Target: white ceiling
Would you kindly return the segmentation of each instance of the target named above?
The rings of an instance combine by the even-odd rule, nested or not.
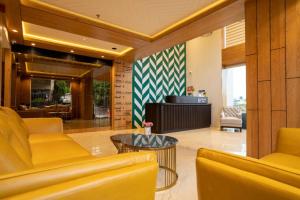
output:
[[[97,19],[96,15],[100,13],[100,20],[137,32],[148,35],[152,35],[161,31],[171,25],[205,7],[218,0],[87,0],[33,0],[35,1],[39,1],[77,13],[92,18]]]
[[[61,45],[70,46],[70,50],[72,47],[76,47],[89,50],[98,51],[102,51],[106,53],[116,54],[120,54],[129,47],[124,46],[104,41],[92,38],[85,37],[75,34],[54,29],[33,24],[25,22],[23,22],[23,29],[24,39],[27,40],[35,40],[42,41],[40,42],[47,41],[49,42],[53,41],[52,43],[60,44],[59,41],[62,41]],[[112,50],[112,46],[117,48],[117,50]]]

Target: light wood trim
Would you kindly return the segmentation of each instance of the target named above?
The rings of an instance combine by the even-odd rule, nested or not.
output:
[[[265,81],[261,82],[258,82],[258,109],[259,129],[259,156],[260,158],[271,153],[271,146],[272,141],[271,132],[271,87],[270,89],[271,82],[269,81]]]
[[[74,50],[74,54],[93,57],[95,58],[99,58],[103,59],[102,56],[104,56],[104,58],[109,59],[111,60],[116,58],[117,56],[110,54],[97,52],[84,49],[71,47],[63,45],[50,43],[50,42],[43,41],[43,42],[32,40],[33,41],[24,40],[24,44],[28,46],[31,46],[32,41],[33,42],[37,45],[35,47],[52,50],[64,52],[69,53],[71,49]]]
[[[251,110],[248,110],[247,113],[247,131],[246,138],[247,146],[246,144],[247,150],[247,156],[252,156],[250,157],[258,158],[259,149],[258,145],[259,145],[258,119],[258,113],[255,109],[255,111]]]
[[[12,54],[10,50],[9,49],[5,49],[5,63],[4,68],[5,66],[4,73],[4,106],[9,107],[11,106],[11,87],[12,79],[11,81],[12,75]]]
[[[271,53],[271,68],[272,66],[271,75],[271,81],[272,101],[272,110],[286,110],[286,90],[285,69],[285,48],[281,48],[281,49],[272,50]]]
[[[256,4],[256,0],[247,0],[245,4],[245,31],[246,49],[246,55],[251,55],[257,53],[257,17]]]
[[[198,37],[206,33],[214,31],[227,25],[240,20],[244,18],[244,4],[242,0],[239,0],[211,14],[199,19],[198,20],[183,27],[157,40],[153,41],[153,42],[138,49],[127,53],[123,58],[128,59],[126,60],[139,59],[148,56],[154,53],[162,50]]]
[[[257,34],[258,56],[258,80],[261,81],[266,80],[270,80],[271,75],[270,62],[270,0],[263,0],[261,1],[257,1]]]
[[[23,42],[23,38],[22,23],[20,8],[21,5],[19,0],[4,0],[5,5],[5,9],[6,23],[8,30],[10,41],[14,40],[18,43],[22,44]],[[12,32],[13,28],[14,29],[15,29],[19,32],[17,33]]]
[[[272,142],[272,152],[275,152],[276,148],[278,133],[279,129],[285,127],[286,127],[286,111],[272,111],[272,138],[271,136]]]
[[[300,25],[299,27],[300,21],[300,11],[299,13],[300,7],[300,1],[298,0],[286,0],[286,59],[287,75],[286,73],[287,78],[291,78],[300,77],[300,42],[299,38],[300,32]]]
[[[230,47],[223,49],[222,50],[222,66],[226,68],[227,67],[239,64],[245,63],[245,43],[244,43],[242,44],[241,44]]]
[[[285,47],[285,37],[286,39],[285,32],[285,0],[271,0],[271,49],[276,49],[280,48]]]
[[[290,79],[287,79],[287,127],[300,127],[300,102],[300,78],[294,78]]]
[[[90,22],[87,22],[80,19],[69,16],[64,13],[54,14],[49,10],[46,11],[39,8],[29,7],[22,4],[21,9],[22,17],[23,21],[55,29],[76,34],[97,39],[119,44],[136,48],[141,47],[151,41],[145,38],[141,39],[140,37],[134,37],[130,34],[118,31],[103,28],[96,25]]]
[[[258,108],[258,98],[257,100],[258,92],[257,71],[257,55],[255,54],[246,57],[246,84],[247,102],[247,110],[257,110]]]

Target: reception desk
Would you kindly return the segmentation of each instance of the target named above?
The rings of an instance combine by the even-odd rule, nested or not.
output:
[[[146,103],[146,110],[145,115],[146,121],[149,121],[153,122],[152,132],[160,134],[164,133],[180,131],[194,129],[210,127],[211,121],[211,104],[193,104],[181,103],[183,104],[177,103]]]

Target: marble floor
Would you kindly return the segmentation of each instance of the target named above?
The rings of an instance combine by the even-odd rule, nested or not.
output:
[[[197,150],[202,147],[225,151],[228,152],[241,155],[246,155],[246,131],[241,132],[230,132],[220,131],[214,128],[204,128],[206,129],[201,129],[186,131],[172,133],[166,134],[178,138],[177,153],[177,170],[179,178],[176,185],[169,190],[158,192],[156,194],[156,200],[180,200],[184,199],[189,200],[197,200],[196,176],[195,165],[195,161]],[[92,132],[78,133],[69,134],[68,135],[93,154],[99,156],[103,156],[116,154],[116,150],[110,139],[110,135],[125,133],[142,133],[143,129],[136,129],[130,130],[112,130]]]

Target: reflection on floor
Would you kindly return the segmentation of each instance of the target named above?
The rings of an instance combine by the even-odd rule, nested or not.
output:
[[[201,129],[186,131],[172,133],[166,134],[175,137],[179,140],[177,147],[177,171],[179,178],[175,186],[168,190],[159,192],[156,193],[156,200],[180,200],[184,199],[193,200],[197,200],[196,178],[195,161],[197,150],[202,147],[215,149],[241,155],[246,155],[246,131],[241,132],[230,132],[222,131],[212,128],[204,128],[206,129]],[[116,154],[117,152],[110,140],[110,135],[125,133],[142,133],[143,129],[136,129],[132,130],[114,130],[72,134],[68,135],[71,137],[81,145],[95,155],[100,156],[104,156]]]
[[[64,132],[67,133],[77,133],[81,132],[94,131],[109,130],[110,128],[110,118],[97,118],[99,119],[89,120],[83,120],[79,119],[73,120],[68,120],[64,121]]]

